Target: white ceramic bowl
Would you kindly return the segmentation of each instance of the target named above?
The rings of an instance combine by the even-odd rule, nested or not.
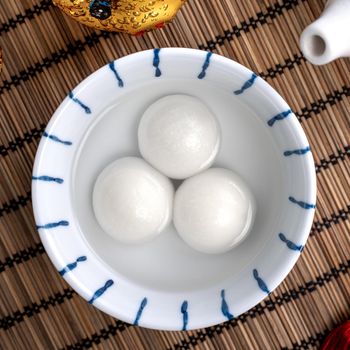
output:
[[[100,69],[82,82],[61,104],[47,127],[38,149],[33,172],[33,202],[36,224],[43,243],[53,263],[70,285],[90,303],[109,314],[127,322],[147,327],[166,330],[194,329],[219,323],[241,314],[261,301],[283,280],[296,262],[308,236],[314,213],[316,194],[316,184],[313,160],[304,132],[288,105],[272,87],[245,67],[227,58],[198,50],[168,48],[141,52],[119,59]],[[97,223],[92,210],[91,199],[94,181],[105,166],[119,157],[139,155],[137,144],[137,129],[139,120],[146,107],[162,96],[179,93],[192,95],[201,99],[217,115],[222,133],[221,148],[214,166],[232,169],[242,177],[251,188],[257,203],[256,221],[250,234],[244,242],[227,253],[219,255],[208,255],[194,251],[179,238],[172,226],[153,241],[143,245],[131,246],[120,244],[103,232]]]

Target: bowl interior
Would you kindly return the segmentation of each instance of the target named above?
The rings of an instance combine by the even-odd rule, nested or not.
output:
[[[262,250],[276,232],[280,213],[287,209],[285,199],[287,195],[283,164],[280,153],[272,135],[263,123],[249,107],[223,89],[219,89],[208,83],[194,80],[189,82],[180,79],[151,82],[136,87],[130,94],[116,100],[114,104],[110,105],[96,118],[96,122],[91,126],[79,146],[74,168],[72,194],[74,208],[80,227],[80,232],[97,255],[114,270],[136,283],[149,288],[171,291],[182,291],[205,288],[218,284],[229,277],[233,281],[237,273],[245,269]],[[187,94],[198,97],[215,113],[221,126],[222,140],[221,149],[213,166],[225,167],[238,173],[250,186],[257,201],[257,214],[254,226],[248,238],[241,244],[225,254],[212,255],[200,253],[188,247],[178,236],[173,225],[169,226],[162,235],[148,243],[137,246],[121,244],[102,231],[95,218],[91,204],[92,190],[97,177],[104,167],[117,158],[128,156],[139,156],[137,140],[137,127],[143,112],[151,103],[164,96],[178,93]]]

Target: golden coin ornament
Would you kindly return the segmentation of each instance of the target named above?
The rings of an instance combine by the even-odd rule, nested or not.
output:
[[[177,12],[186,0],[53,0],[53,3],[61,9],[65,13],[80,22],[96,29],[102,30],[122,32],[137,35],[142,34],[146,31],[162,27],[174,18]]]

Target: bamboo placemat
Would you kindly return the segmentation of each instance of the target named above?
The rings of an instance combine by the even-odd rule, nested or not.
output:
[[[317,0],[236,0],[189,0],[172,23],[164,29],[137,37],[93,31],[76,23],[53,7],[50,0],[0,0],[0,44],[4,52],[4,68],[0,81],[0,349],[7,349],[181,349],[272,349],[287,348],[302,349],[317,348],[324,336],[334,327],[350,317],[350,223],[349,219],[350,207],[350,59],[342,59],[322,67],[311,66],[303,57],[298,46],[299,36],[305,26],[319,16],[325,4]],[[315,219],[310,238],[297,264],[284,282],[260,304],[232,321],[211,328],[186,332],[161,332],[134,327],[112,318],[90,306],[68,286],[53,267],[44,251],[34,226],[30,194],[32,165],[39,138],[52,114],[67,93],[86,76],[111,60],[140,50],[168,46],[181,46],[209,50],[231,58],[247,66],[265,78],[286,100],[296,113],[309,139],[317,167],[318,199]]]

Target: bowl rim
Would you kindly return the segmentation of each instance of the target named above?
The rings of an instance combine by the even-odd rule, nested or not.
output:
[[[209,63],[223,66],[238,72],[243,76],[251,78],[242,85],[242,91],[250,88],[258,78],[256,74],[240,64],[228,58],[208,52],[195,49],[181,48],[164,48],[141,51],[128,55],[111,62],[94,72],[81,82],[63,101],[53,115],[41,139],[35,159],[32,181],[32,201],[36,226],[43,244],[48,255],[56,268],[77,293],[101,310],[124,321],[145,327],[162,330],[182,330],[195,329],[214,325],[229,320],[233,317],[229,310],[232,306],[225,298],[225,289],[218,291],[218,302],[219,310],[218,314],[191,318],[191,322],[188,322],[191,304],[192,294],[187,298],[174,294],[171,298],[177,298],[177,310],[173,320],[165,316],[159,316],[150,317],[145,320],[141,317],[144,309],[152,296],[141,299],[139,295],[133,296],[133,302],[140,300],[129,312],[121,312],[105,293],[114,284],[115,274],[110,278],[100,278],[92,283],[86,281],[92,274],[92,270],[97,266],[96,274],[111,275],[112,271],[95,253],[90,251],[89,264],[89,270],[79,263],[86,260],[86,254],[79,256],[76,260],[68,259],[64,256],[63,239],[69,239],[65,232],[53,235],[52,230],[63,230],[70,225],[71,220],[52,220],[47,223],[47,218],[53,215],[45,204],[53,202],[49,196],[51,189],[47,189],[52,183],[59,184],[62,179],[45,175],[39,172],[43,167],[43,160],[52,154],[52,144],[63,146],[71,146],[72,142],[51,132],[59,128],[60,119],[70,108],[80,108],[79,113],[84,114],[90,114],[89,107],[84,104],[84,95],[90,96],[88,89],[99,80],[104,79],[111,71],[118,82],[118,87],[122,88],[124,83],[121,77],[124,68],[147,61],[152,64],[156,78],[159,64],[159,57],[177,58],[183,56],[199,61],[204,65],[198,66],[199,76],[208,69]],[[265,282],[256,269],[250,272],[252,278],[257,287],[237,308],[234,314],[236,316],[248,310],[260,302],[282,282],[296,262],[304,246],[309,234],[313,220],[316,203],[316,176],[312,154],[304,132],[298,120],[282,97],[265,80],[259,79],[259,89],[272,100],[277,109],[283,111],[270,119],[272,124],[277,121],[286,118],[288,125],[297,142],[303,145],[303,149],[289,151],[299,155],[306,155],[303,159],[302,171],[303,179],[307,184],[304,198],[308,200],[304,202],[289,196],[290,201],[304,210],[303,219],[297,239],[303,244],[296,245],[285,237],[280,237],[288,248],[284,259],[276,269],[276,273],[268,276],[268,288]],[[119,276],[121,283],[130,283]],[[67,157],[67,147],[62,151]],[[55,202],[54,206],[61,201],[60,197]]]

